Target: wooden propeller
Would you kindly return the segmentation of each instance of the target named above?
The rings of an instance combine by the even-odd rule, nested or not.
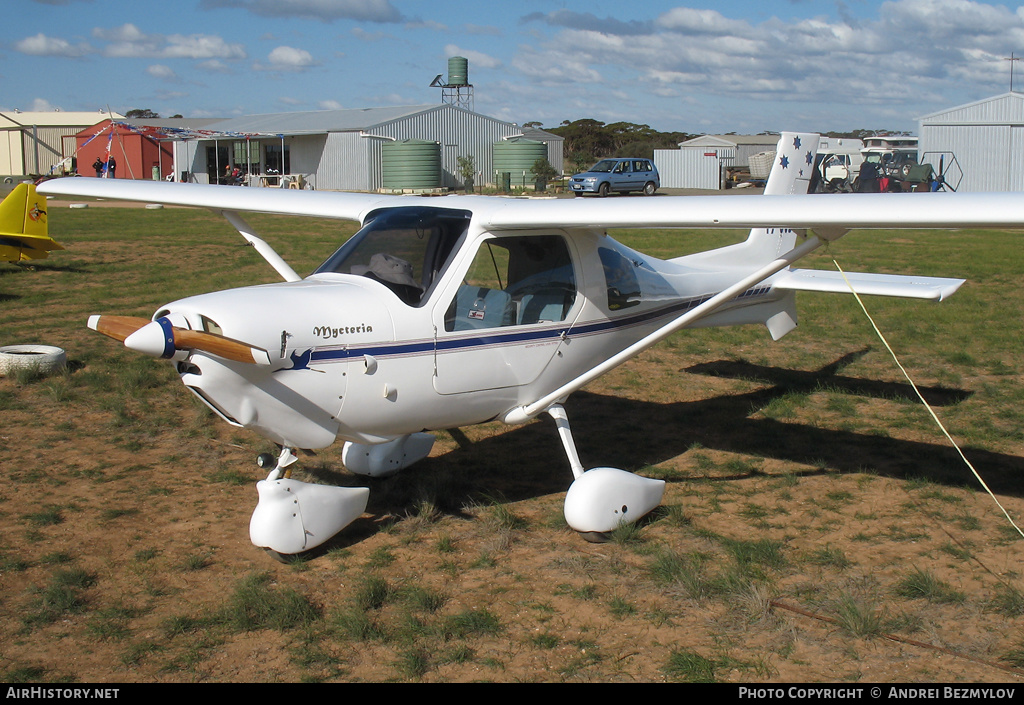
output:
[[[175,350],[197,350],[230,360],[249,364],[270,365],[270,359],[267,351],[240,341],[211,333],[186,329],[171,325],[165,317],[153,321],[138,317],[103,315],[94,315],[89,318],[88,325],[93,330],[124,343],[126,347],[155,357],[171,358]]]

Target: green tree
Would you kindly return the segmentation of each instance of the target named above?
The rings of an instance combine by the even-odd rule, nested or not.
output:
[[[659,132],[648,125],[623,122],[608,124],[592,119],[582,119],[574,121],[563,121],[561,126],[548,130],[564,138],[564,153],[568,162],[581,170],[604,157],[643,157],[652,158],[655,149],[671,149],[694,135],[681,132]]]
[[[559,175],[557,171],[549,162],[546,158],[540,157],[532,164],[531,172],[536,180],[538,190],[544,190],[547,183]]]
[[[475,168],[475,158],[471,155],[457,157],[457,170],[465,185],[467,193],[472,193],[474,188]]]

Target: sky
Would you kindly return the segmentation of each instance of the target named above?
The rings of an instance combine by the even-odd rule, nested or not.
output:
[[[968,0],[736,0],[730,2],[523,0],[495,3],[471,0],[146,0],[20,0],[7,11],[0,33],[0,110],[151,110],[163,116],[228,117],[265,113],[441,103],[441,89],[429,85],[439,73],[447,80],[449,56],[467,57],[476,112],[520,124],[535,121],[548,128],[580,118],[646,124],[658,130],[697,133],[879,129],[917,131],[920,116],[1009,91],[1012,66],[1014,87],[1024,91],[1024,63],[1008,59],[1024,56],[1024,7]]]

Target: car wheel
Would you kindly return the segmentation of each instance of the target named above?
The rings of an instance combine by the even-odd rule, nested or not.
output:
[[[40,374],[48,374],[62,370],[67,364],[66,353],[62,348],[44,345],[10,345],[0,347],[0,376],[11,375],[19,370],[34,370]]]
[[[603,198],[608,196],[610,188],[608,183],[607,182],[600,184],[598,191],[598,195]]]
[[[647,196],[653,196],[656,190],[656,185],[652,182],[647,182],[643,189],[643,194]]]

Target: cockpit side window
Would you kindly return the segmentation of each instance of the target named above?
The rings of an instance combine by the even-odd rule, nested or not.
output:
[[[470,211],[415,207],[376,210],[368,216],[363,228],[316,270],[314,274],[331,273],[351,274],[371,278],[383,284],[401,300],[411,306],[418,306],[425,301],[441,273],[449,262],[457,244],[467,231],[471,216]]]
[[[598,252],[603,267],[607,288],[608,309],[614,311],[641,304],[641,291],[633,262],[618,252],[612,249],[601,247]]]
[[[480,247],[454,299],[448,307],[445,318],[445,331],[455,331],[492,328],[506,326],[556,322],[564,320],[576,299],[577,290],[575,272],[566,242],[561,236],[504,237],[486,240]]]

